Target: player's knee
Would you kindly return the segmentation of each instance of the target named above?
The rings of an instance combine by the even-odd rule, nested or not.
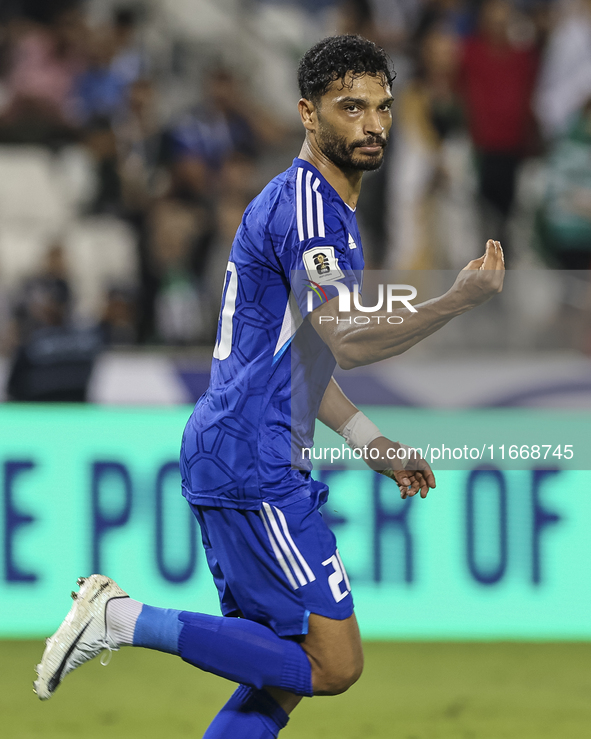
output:
[[[314,684],[314,693],[317,695],[338,695],[347,691],[361,676],[363,669],[363,659],[362,658],[342,664],[336,664],[327,666],[315,675]]]
[[[334,682],[332,686],[331,695],[337,695],[346,692],[361,676],[363,667],[362,664],[350,666],[351,668],[340,673],[338,677]]]

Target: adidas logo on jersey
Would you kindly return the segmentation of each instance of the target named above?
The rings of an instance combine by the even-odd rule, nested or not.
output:
[[[348,236],[348,245],[350,249],[355,249],[358,247],[357,246],[354,240],[351,235],[350,233]]]

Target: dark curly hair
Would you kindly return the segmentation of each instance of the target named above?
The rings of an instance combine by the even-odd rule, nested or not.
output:
[[[344,79],[350,71],[355,79],[366,74],[377,76],[382,75],[389,86],[395,77],[391,60],[384,50],[372,42],[358,35],[347,34],[325,38],[308,50],[301,60],[298,69],[298,81],[301,97],[316,103],[327,92],[332,82]]]

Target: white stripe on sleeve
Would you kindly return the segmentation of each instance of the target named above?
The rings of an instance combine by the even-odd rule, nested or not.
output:
[[[307,218],[308,238],[312,238],[315,236],[314,231],[313,215],[312,196],[311,180],[312,176],[312,172],[308,171],[306,175],[306,204]]]
[[[296,183],[296,212],[297,222],[298,238],[302,241],[305,239],[303,223],[302,196],[302,182],[303,168],[299,167],[297,172]]]
[[[323,199],[321,193],[317,191],[320,184],[320,179],[316,178],[313,185],[313,189],[316,195],[317,214],[318,232],[318,237],[325,237],[324,213],[323,212]]]

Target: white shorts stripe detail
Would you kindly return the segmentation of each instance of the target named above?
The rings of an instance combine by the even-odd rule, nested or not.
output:
[[[324,216],[323,209],[323,199],[321,193],[317,191],[320,184],[320,181],[317,177],[313,185],[313,189],[316,195],[317,214],[318,232],[318,236],[324,238],[325,236]]]
[[[276,507],[273,507],[280,521],[285,537],[291,546],[292,549],[298,558],[308,579],[309,582],[313,582],[316,578],[313,572],[295,544],[289,531],[284,513]]]
[[[266,520],[263,511],[258,511],[262,520],[274,553],[278,562],[292,587],[295,590],[299,588],[286,562],[273,537]]]
[[[308,238],[312,238],[315,236],[314,229],[313,216],[312,193],[311,184],[312,172],[308,171],[306,174],[306,204],[307,218]]]
[[[271,507],[268,503],[263,502],[263,507],[276,539],[287,558],[287,559],[301,586],[307,584],[307,580],[299,567],[280,530]]]
[[[347,573],[340,556],[340,554],[337,547],[335,551],[336,556],[339,562],[345,581],[348,590],[351,591],[350,581],[349,581]]]
[[[303,168],[299,167],[297,172],[296,183],[296,211],[297,223],[298,237],[301,242],[305,239],[303,223],[302,196],[302,184]]]

